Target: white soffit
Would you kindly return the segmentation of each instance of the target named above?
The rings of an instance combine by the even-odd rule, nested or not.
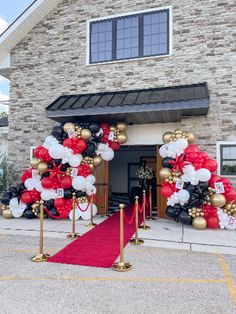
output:
[[[0,37],[0,64],[9,56],[10,52],[26,35],[29,31],[33,28],[47,15],[54,9],[61,0],[36,0],[21,14],[7,29]]]

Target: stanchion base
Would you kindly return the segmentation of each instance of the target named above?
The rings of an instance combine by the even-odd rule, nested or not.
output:
[[[102,214],[101,216],[102,218],[106,217],[110,217],[112,215],[108,214],[105,214],[107,215]]]
[[[127,262],[128,263],[122,262],[117,262],[112,265],[112,269],[119,272],[123,272],[131,270],[132,266],[131,264]]]
[[[146,225],[142,225],[138,227],[140,228],[139,229],[147,230],[151,229],[150,226]]]
[[[32,258],[32,261],[35,262],[43,262],[47,261],[47,259],[51,256],[48,254],[40,254]]]
[[[89,227],[93,227],[98,225],[95,223],[91,223],[91,222],[85,226]]]
[[[76,233],[71,233],[67,235],[67,238],[70,239],[75,239],[79,237],[81,237]]]
[[[140,239],[135,240],[137,239],[131,239],[129,242],[130,244],[135,245],[140,245],[144,243],[144,240]]]
[[[156,220],[156,218],[152,217],[148,217],[145,219],[150,220]]]

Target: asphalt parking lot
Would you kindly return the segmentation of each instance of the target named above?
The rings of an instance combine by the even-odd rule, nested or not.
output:
[[[30,258],[38,252],[38,238],[27,236],[0,235],[0,313],[6,314],[11,313],[61,313],[99,314],[122,313],[190,313],[236,313],[236,256],[201,253],[178,250],[163,249],[152,247],[132,246],[128,245],[125,250],[125,260],[130,262],[133,266],[131,271],[124,273],[118,273],[110,269],[47,263],[33,263]],[[66,245],[70,240],[64,239],[44,238],[45,253],[53,254]]]

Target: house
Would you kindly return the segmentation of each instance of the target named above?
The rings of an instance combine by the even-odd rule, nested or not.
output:
[[[175,0],[153,1],[109,0],[105,1],[63,0],[37,0],[0,36],[0,74],[10,78],[9,159],[19,165],[19,172],[27,167],[30,156],[30,147],[41,144],[53,125],[61,121],[85,120],[98,121],[112,121],[125,120],[128,124],[128,142],[124,149],[117,154],[112,164],[103,168],[104,178],[100,173],[98,182],[109,181],[115,192],[128,192],[128,187],[137,185],[136,171],[141,159],[156,167],[156,176],[161,164],[157,151],[162,142],[162,134],[169,130],[180,129],[193,132],[196,136],[196,143],[213,157],[217,157],[219,165],[218,173],[234,180],[236,173],[236,96],[235,39],[233,35],[236,8],[233,0],[185,1]]]

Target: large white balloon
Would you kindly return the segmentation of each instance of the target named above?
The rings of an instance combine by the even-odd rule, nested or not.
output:
[[[79,205],[81,206],[80,207],[84,210],[87,206],[89,207],[88,208],[85,212],[80,211],[81,213],[81,215],[82,219],[87,220],[91,219],[90,218],[91,204],[89,206],[88,205],[88,203],[83,203]],[[97,213],[97,206],[94,204],[92,204],[92,214],[94,217]]]
[[[164,158],[168,156],[168,148],[167,144],[165,144],[161,146],[159,150],[159,153],[162,158]]]
[[[95,176],[90,174],[90,175],[87,176],[86,179],[89,183],[94,184],[96,180]]]
[[[41,198],[45,201],[47,201],[51,199],[55,199],[56,197],[56,191],[53,189],[44,189],[41,194]]]
[[[33,179],[31,178],[27,179],[26,179],[24,183],[25,187],[30,191],[34,189],[35,185],[35,183]]]
[[[202,168],[196,171],[196,176],[199,180],[200,181],[206,182],[210,180],[211,176],[211,172],[207,169],[206,168]]]
[[[188,141],[186,139],[180,138],[181,139],[177,139],[175,143],[175,147],[178,149],[184,150],[188,145]]]
[[[78,167],[80,164],[82,160],[82,155],[80,154],[74,154],[76,155],[72,155],[69,159],[69,162],[70,166],[74,167]]]
[[[12,212],[12,216],[15,218],[19,218],[22,217],[23,213],[19,208],[13,208],[11,212]]]
[[[108,146],[107,150],[103,151],[101,154],[102,159],[106,160],[104,161],[109,161],[113,159],[114,157],[114,151],[109,147]]]
[[[49,149],[49,154],[52,158],[57,159],[61,159],[63,157],[64,153],[64,146],[60,144],[55,144],[57,145],[50,146]]]
[[[43,147],[44,147],[48,149],[52,146],[58,144],[59,142],[56,138],[51,135],[50,135],[48,136],[47,136],[44,142]]]
[[[86,179],[82,176],[77,176],[73,178],[72,183],[72,187],[76,190],[84,190],[86,187],[86,183],[87,185]]]
[[[185,203],[189,200],[190,195],[188,191],[184,189],[183,189],[179,191],[178,192],[178,198],[181,204],[181,205]]]
[[[12,199],[11,199],[9,204],[10,208],[10,209],[15,208],[17,208],[19,203],[18,202],[18,198],[16,197]]]
[[[76,206],[75,211],[75,220],[78,220],[79,219],[81,215],[81,212]],[[72,209],[69,213],[69,217],[71,221],[73,218],[73,211]]]

